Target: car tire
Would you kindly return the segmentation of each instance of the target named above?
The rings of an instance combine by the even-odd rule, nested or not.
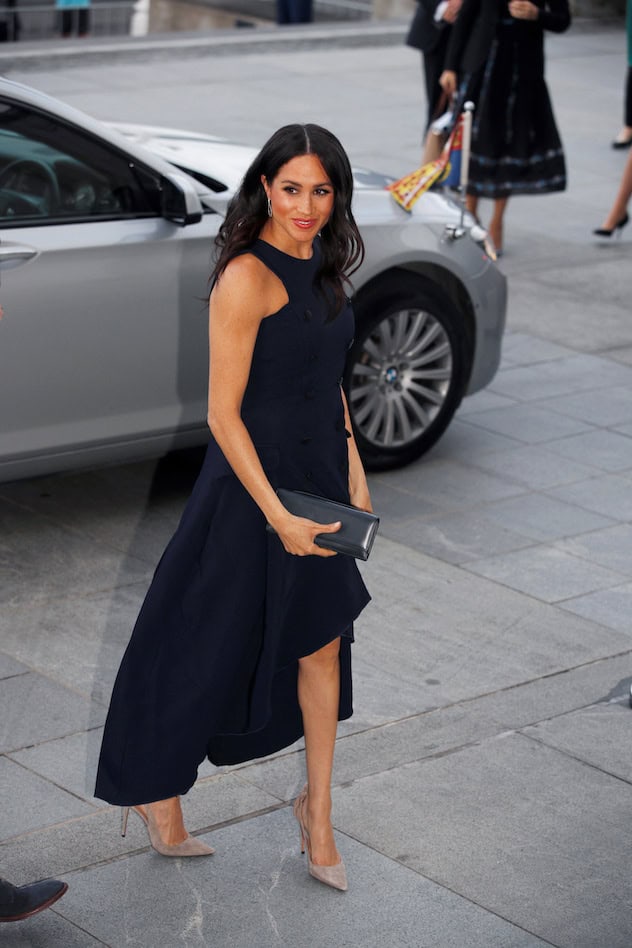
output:
[[[437,440],[446,429],[461,401],[469,375],[470,363],[466,322],[454,304],[435,282],[402,271],[375,285],[355,302],[356,335],[348,356],[344,381],[355,438],[366,469],[377,470],[403,466],[423,455]]]

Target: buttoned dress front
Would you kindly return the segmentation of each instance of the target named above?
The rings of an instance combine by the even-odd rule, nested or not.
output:
[[[351,650],[353,623],[370,598],[354,560],[341,555],[329,557],[287,555],[278,537],[266,530],[265,518],[232,470],[213,437],[201,471],[177,530],[159,562],[119,670],[106,722],[97,777],[96,796],[118,805],[135,805],[185,793],[195,781],[199,764],[207,757],[215,764],[232,764],[270,754],[296,741],[304,733],[297,692],[298,661],[340,636],[341,686],[339,720],[352,715]],[[309,261],[292,257],[258,239],[250,251],[284,282],[289,302],[260,323],[241,414],[272,486],[305,490],[348,503],[348,449],[340,387],[346,354],[353,337],[353,316],[349,304],[332,320],[314,280],[321,259],[318,239]]]

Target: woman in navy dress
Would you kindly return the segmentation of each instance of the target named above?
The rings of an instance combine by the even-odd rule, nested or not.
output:
[[[134,809],[147,825],[153,847],[165,855],[206,855],[211,850],[184,830],[179,799],[194,784],[199,764],[207,757],[215,764],[232,764],[267,755],[305,736],[307,784],[295,804],[312,876],[336,888],[346,889],[345,870],[336,848],[331,823],[331,779],[337,722],[352,714],[350,650],[354,621],[370,599],[354,560],[314,545],[315,534],[339,530],[339,523],[324,525],[291,515],[278,500],[276,487],[301,489],[370,510],[370,498],[341,386],[346,354],[353,337],[353,317],[345,291],[347,276],[362,262],[363,245],[351,211],[352,175],[346,154],[335,136],[316,125],[289,125],[274,134],[251,165],[221,227],[210,303],[209,444],[204,464],[178,528],[156,570],[115,683],[101,749],[96,794],[111,803]]]

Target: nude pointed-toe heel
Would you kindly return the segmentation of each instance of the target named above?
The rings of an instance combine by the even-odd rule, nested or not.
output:
[[[168,844],[163,841],[150,809],[144,812],[137,806],[128,807],[122,807],[121,822],[121,835],[125,837],[130,808],[141,818],[146,827],[152,848],[161,855],[169,857],[188,857],[212,855],[216,850],[188,834],[184,840],[177,844]]]
[[[345,867],[342,859],[338,864],[331,866],[321,866],[313,864],[308,852],[308,871],[311,876],[324,884],[340,891],[347,891],[348,886]]]
[[[299,825],[301,840],[301,853],[307,853],[308,871],[313,878],[326,885],[340,891],[347,891],[348,886],[345,867],[342,858],[338,864],[330,866],[315,865],[312,861],[310,847],[309,833],[305,824],[303,809],[307,799],[307,784],[294,802],[293,811]]]

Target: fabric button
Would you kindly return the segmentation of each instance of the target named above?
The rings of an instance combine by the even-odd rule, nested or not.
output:
[[[308,436],[305,436],[300,439],[300,444],[305,445],[309,444],[312,440],[312,438]]]
[[[312,363],[314,363],[319,360],[317,359],[319,358],[318,355],[314,354],[313,354],[311,356],[310,354],[309,361]]]
[[[312,473],[313,472],[309,471],[305,473],[305,477],[307,480],[311,480],[312,478]]]
[[[307,323],[311,320],[312,316],[312,311],[309,309],[305,309],[304,314],[304,319]]]
[[[315,393],[313,389],[309,389],[311,390],[307,390],[304,394],[305,399],[307,400],[311,400],[315,397]]]

